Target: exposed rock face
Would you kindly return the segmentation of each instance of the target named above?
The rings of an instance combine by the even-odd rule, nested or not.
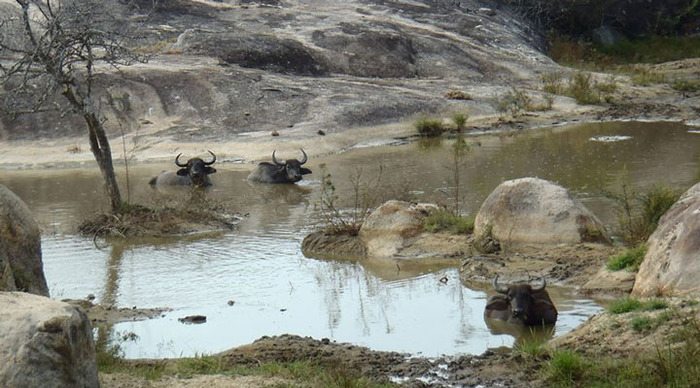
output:
[[[158,2],[149,22],[146,38],[164,55],[156,55],[149,63],[122,68],[119,75],[103,68],[95,92],[110,135],[119,135],[121,128],[151,137],[181,141],[217,140],[247,132],[296,131],[312,134],[319,130],[331,133],[355,127],[412,119],[417,114],[431,114],[468,109],[471,114],[498,114],[491,101],[494,95],[508,90],[508,86],[539,79],[539,73],[559,67],[538,49],[539,36],[509,13],[498,10],[479,12],[481,2],[475,0],[447,1],[320,0],[311,2],[298,0],[252,2],[189,0]],[[80,117],[49,112],[18,117],[0,115],[0,139],[24,139],[39,135],[47,137],[82,136],[85,127]],[[471,101],[451,100],[443,97],[447,90],[464,87],[470,95],[485,96]],[[139,0],[145,12],[154,2]],[[63,96],[56,96],[56,102],[64,104]]]
[[[680,296],[691,295],[696,297],[700,296],[700,182],[685,192],[681,197],[661,219],[657,228],[647,242],[648,250],[638,272],[632,294],[639,296],[653,296],[657,295],[672,296]]]
[[[359,235],[367,250],[367,255],[374,258],[393,257],[405,247],[410,245],[411,239],[417,237],[423,230],[423,219],[432,211],[437,210],[437,206],[429,204],[412,204],[404,201],[390,200],[373,211],[367,218],[360,229]]]
[[[80,310],[65,303],[52,300],[44,297],[18,292],[0,292],[0,386],[5,387],[99,387],[91,325],[85,314]]]
[[[628,295],[632,289],[635,281],[635,273],[625,270],[615,271],[611,271],[606,268],[601,268],[598,272],[587,281],[581,288],[581,291],[592,294],[596,293],[613,294]]]
[[[578,244],[584,242],[593,242],[608,243],[609,239],[601,222],[582,204],[574,198],[566,189],[551,182],[536,178],[521,178],[504,182],[495,189],[483,203],[476,217],[474,234],[476,240],[483,240],[489,237],[509,246],[528,245]]]
[[[49,292],[43,271],[43,264],[41,254],[41,245],[40,230],[30,211],[24,202],[12,192],[4,186],[0,184],[0,291],[23,291],[40,295],[48,296]]]

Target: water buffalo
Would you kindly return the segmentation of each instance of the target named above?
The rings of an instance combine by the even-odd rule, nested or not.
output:
[[[175,160],[175,164],[181,168],[176,172],[169,171],[161,173],[149,181],[149,185],[160,186],[186,186],[205,187],[211,185],[209,175],[215,173],[217,169],[210,167],[216,160],[216,156],[213,152],[208,151],[212,156],[212,160],[207,162],[199,158],[194,158],[190,159],[185,163],[180,163],[179,158],[182,154],[178,154]]]
[[[504,295],[496,295],[489,298],[484,313],[485,319],[495,319],[529,326],[554,324],[557,319],[558,313],[546,290],[546,280],[542,278],[541,285],[534,287],[527,283],[520,283],[507,286],[498,285],[498,275],[493,280],[493,286],[496,291]]]
[[[266,183],[294,183],[300,181],[303,175],[313,173],[308,169],[301,166],[308,161],[308,157],[302,148],[301,150],[303,156],[303,160],[289,159],[283,162],[278,161],[275,156],[275,151],[273,151],[272,156],[273,163],[262,162],[248,175],[248,180],[255,182]]]

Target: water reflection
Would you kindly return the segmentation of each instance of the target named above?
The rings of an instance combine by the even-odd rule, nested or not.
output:
[[[515,339],[513,346],[517,346],[530,343],[542,343],[550,339],[555,335],[556,325],[528,326],[520,325],[501,320],[484,318],[485,322],[491,334],[496,335],[503,335],[503,334],[511,336]]]
[[[98,168],[71,170],[3,172],[0,181],[26,201],[44,229],[42,244],[46,276],[53,298],[83,298],[92,292],[99,302],[118,306],[169,307],[176,309],[160,319],[118,324],[109,332],[135,332],[140,340],[123,344],[128,357],[172,357],[214,352],[250,342],[262,336],[289,333],[356,343],[374,348],[430,355],[483,352],[487,347],[510,346],[516,340],[509,334],[493,334],[483,319],[486,291],[461,285],[455,263],[448,262],[425,266],[383,261],[327,261],[304,258],[300,251],[300,242],[318,220],[319,183],[321,162],[332,176],[340,207],[353,204],[351,179],[359,167],[367,180],[374,180],[383,168],[381,179],[372,187],[378,201],[394,197],[434,202],[450,202],[450,139],[431,145],[416,143],[392,147],[366,148],[308,162],[316,173],[296,185],[254,185],[245,180],[248,173],[221,162],[210,189],[193,192],[184,187],[166,191],[155,190],[147,183],[163,166],[145,165],[131,167],[130,199],[148,205],[182,206],[208,200],[247,216],[235,231],[195,240],[145,241],[129,245],[109,245],[101,251],[89,239],[75,235],[76,224],[87,216],[106,209]],[[643,188],[659,182],[684,189],[696,181],[700,168],[700,137],[675,124],[641,123],[614,123],[542,130],[520,135],[487,135],[468,140],[482,145],[471,149],[459,180],[465,184],[463,206],[467,213],[475,213],[486,196],[503,180],[532,175],[552,180],[569,188],[606,223],[613,224],[615,216],[601,192],[614,190],[624,180]],[[600,308],[596,303],[547,287],[560,313],[556,328],[557,336],[570,330]],[[205,325],[182,325],[176,318],[197,314],[208,316]],[[596,136],[632,136],[629,140],[605,143],[588,140]]]

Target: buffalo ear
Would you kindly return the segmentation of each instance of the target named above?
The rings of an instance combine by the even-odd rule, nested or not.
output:
[[[303,175],[307,174],[311,174],[313,172],[309,169],[307,168],[303,168],[303,166],[300,170],[301,174]]]
[[[215,168],[211,167],[206,167],[205,171],[206,171],[207,174],[212,174],[218,171]]]
[[[177,175],[182,176],[187,176],[188,174],[188,169],[186,168],[182,168],[177,171]]]

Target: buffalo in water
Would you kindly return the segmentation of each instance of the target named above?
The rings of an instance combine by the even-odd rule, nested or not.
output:
[[[555,323],[557,319],[558,313],[549,295],[545,289],[546,285],[546,281],[543,277],[539,286],[533,286],[527,283],[520,283],[506,286],[498,284],[498,276],[496,276],[492,283],[495,290],[501,294],[493,296],[489,299],[485,308],[484,315],[485,319],[493,319],[530,326],[543,325],[551,325]]]
[[[273,151],[272,156],[273,163],[262,162],[249,174],[248,179],[253,182],[268,183],[294,183],[300,181],[304,175],[313,173],[308,169],[301,166],[308,161],[307,155],[302,148],[301,151],[303,156],[302,160],[293,159],[289,159],[283,162],[276,159],[275,154],[276,151]]]
[[[178,154],[175,160],[175,164],[180,168],[177,172],[165,171],[150,180],[149,184],[155,186],[186,186],[205,187],[211,185],[209,175],[215,173],[217,169],[210,167],[216,160],[216,156],[213,152],[208,151],[212,157],[212,161],[205,161],[200,158],[195,158],[189,159],[186,163],[182,163],[178,160],[182,153]]]

